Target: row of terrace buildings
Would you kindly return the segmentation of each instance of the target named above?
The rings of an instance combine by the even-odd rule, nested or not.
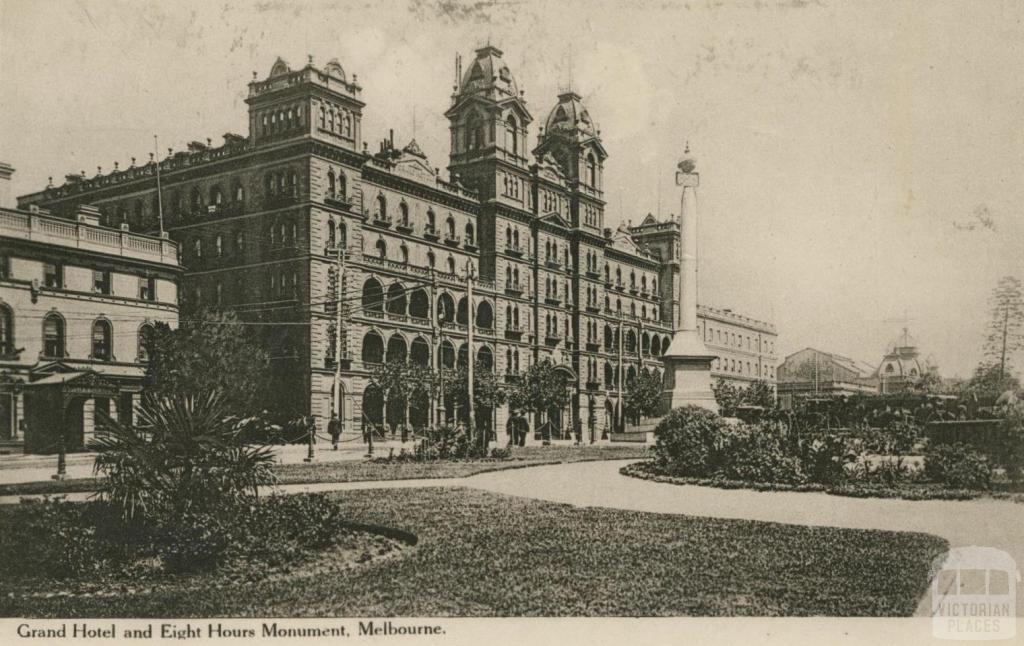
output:
[[[336,61],[294,69],[279,58],[266,78],[249,83],[249,134],[225,134],[223,146],[195,142],[163,159],[91,176],[69,174],[63,183],[20,198],[19,205],[73,221],[86,204],[98,209],[100,223],[113,230],[167,235],[179,247],[181,318],[194,318],[202,308],[233,308],[272,355],[277,410],[326,418],[337,408],[348,434],[369,424],[424,425],[436,421],[438,410],[405,409],[370,383],[374,366],[393,359],[448,369],[467,356],[471,324],[475,359],[510,384],[532,364],[546,358],[560,366],[574,387],[570,405],[537,416],[552,423],[556,439],[578,427],[582,437],[598,441],[622,424],[621,402],[626,382],[641,370],[659,371],[679,311],[678,225],[649,216],[636,226],[605,227],[603,191],[606,154],[598,128],[576,92],[563,92],[548,114],[532,149],[528,141],[533,117],[499,49],[489,46],[479,49],[466,70],[458,69],[448,117],[452,141],[446,177],[432,165],[414,140],[399,149],[391,136],[372,150],[363,139],[361,87]],[[717,354],[714,375],[736,381],[775,380],[775,327],[725,310],[700,308],[706,343]],[[476,411],[480,422],[502,430],[508,409]]]

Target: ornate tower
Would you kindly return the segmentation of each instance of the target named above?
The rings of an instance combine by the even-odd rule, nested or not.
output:
[[[532,120],[521,91],[497,47],[489,45],[476,50],[476,57],[465,71],[461,73],[461,56],[456,60],[456,84],[451,106],[445,114],[450,121],[451,145],[449,171],[464,184],[478,191],[482,200],[507,197],[512,204],[528,209],[526,183],[528,174],[527,129]]]
[[[293,70],[279,57],[265,80],[253,80],[249,85],[249,95],[246,100],[249,105],[250,129],[250,142],[258,146],[301,137],[310,137],[358,152],[362,146],[361,111],[365,104],[360,99],[361,87],[357,84],[355,76],[349,81],[343,69],[335,58],[321,69],[314,67],[311,58],[302,69]]]

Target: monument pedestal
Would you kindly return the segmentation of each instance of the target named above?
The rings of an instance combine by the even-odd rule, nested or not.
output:
[[[698,331],[677,331],[667,353],[663,357],[665,372],[662,399],[663,410],[666,414],[673,409],[689,405],[699,406],[717,413],[719,409],[712,390],[711,365],[716,357],[707,350]]]

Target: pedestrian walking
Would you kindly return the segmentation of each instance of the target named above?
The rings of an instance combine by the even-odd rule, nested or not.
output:
[[[332,450],[337,451],[339,438],[342,430],[340,420],[335,412],[331,418],[328,425],[328,430],[332,443]]]
[[[510,414],[506,424],[506,432],[508,436],[508,441],[507,446],[518,446],[518,412],[514,410],[510,412]]]

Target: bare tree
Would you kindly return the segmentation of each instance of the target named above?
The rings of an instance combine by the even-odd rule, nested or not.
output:
[[[984,347],[984,353],[987,358],[999,366],[999,381],[1006,375],[1008,359],[1013,353],[1024,347],[1024,299],[1020,280],[1012,276],[1006,276],[1001,279],[992,293],[991,300],[992,306],[988,334]]]

